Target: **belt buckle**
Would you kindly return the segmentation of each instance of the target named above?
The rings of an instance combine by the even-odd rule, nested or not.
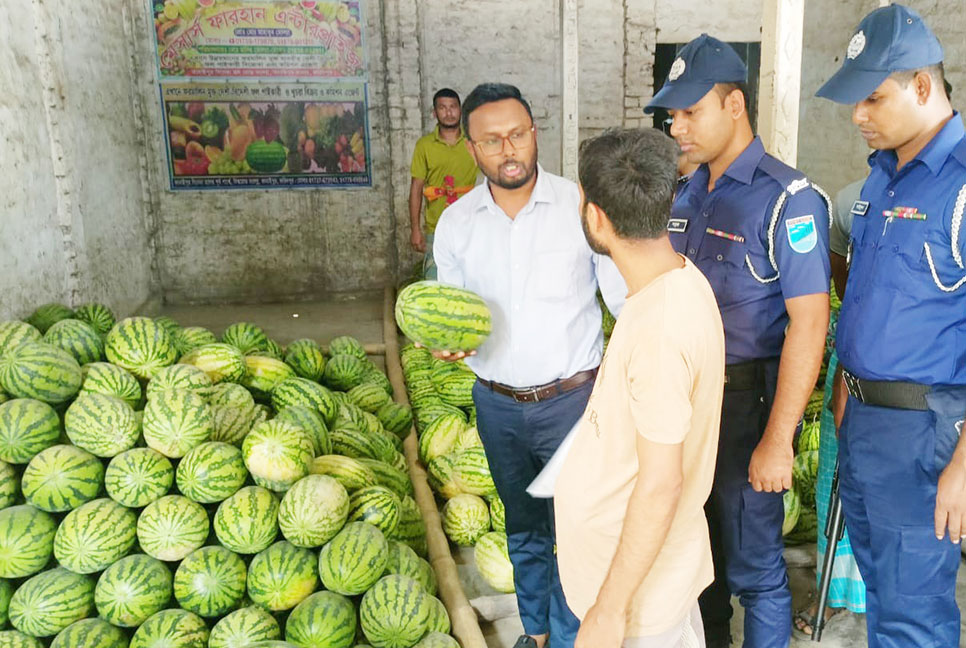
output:
[[[848,393],[861,402],[865,402],[864,396],[863,396],[860,384],[859,379],[847,371],[843,371],[843,376]]]
[[[514,390],[513,395],[515,401],[519,402],[528,403],[532,402],[535,403],[540,401],[537,387],[532,387],[528,389]]]

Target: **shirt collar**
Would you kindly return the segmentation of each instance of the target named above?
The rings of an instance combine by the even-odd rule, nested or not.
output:
[[[536,203],[553,203],[556,199],[556,194],[547,174],[539,163],[537,165],[537,178],[529,199],[527,204],[523,208],[520,213],[529,212]],[[496,213],[502,213],[502,210],[495,204],[490,189],[490,180],[484,179],[484,186],[486,190],[482,193],[482,199],[477,208],[479,210],[485,208]]]
[[[760,137],[756,136],[753,140],[746,148],[731,164],[723,174],[746,185],[751,184],[759,164],[765,153]]]
[[[456,144],[451,145],[440,137],[440,128],[438,123],[433,131],[435,140],[440,143],[444,144],[448,146],[455,146],[463,143],[464,135],[461,126],[460,128],[459,135]]]
[[[953,115],[943,127],[917,155],[914,159],[923,162],[934,175],[938,175],[946,161],[959,143],[966,135],[966,130],[959,112],[954,111]],[[895,174],[898,161],[894,150],[887,150],[874,152],[870,158],[870,165],[876,163],[891,175]]]

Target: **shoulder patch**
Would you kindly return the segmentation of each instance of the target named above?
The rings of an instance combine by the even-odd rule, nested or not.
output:
[[[816,229],[814,216],[810,214],[788,219],[785,222],[789,244],[793,251],[800,254],[804,254],[810,252],[816,247],[818,240]]]

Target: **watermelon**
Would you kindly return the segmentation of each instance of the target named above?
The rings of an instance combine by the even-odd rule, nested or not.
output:
[[[227,613],[238,606],[245,595],[247,571],[244,563],[240,557],[223,547],[209,546],[197,550],[187,556],[181,563],[174,576],[173,585],[174,595],[181,608],[204,617],[216,617]]]
[[[810,423],[805,424],[799,436],[797,447],[797,451],[799,454],[810,451],[815,451],[819,450],[820,436],[820,430],[821,426],[820,421],[815,421]]]
[[[234,552],[242,554],[256,554],[266,549],[275,540],[278,530],[277,520],[279,503],[275,496],[268,490],[258,486],[250,486],[241,489],[220,504],[215,514],[213,523],[215,534],[221,544]]]
[[[135,554],[120,559],[108,567],[99,577],[94,592],[94,601],[99,616],[113,625],[121,627],[136,627],[166,606],[172,594],[172,576],[167,566],[159,560],[143,554]]]
[[[213,383],[230,382],[238,382],[244,378],[246,371],[244,356],[236,347],[222,343],[213,343],[197,347],[189,351],[179,359],[179,363],[193,365],[208,374]]]
[[[421,461],[426,464],[436,457],[450,453],[454,449],[460,434],[467,425],[461,415],[452,414],[438,417],[423,430],[419,437],[419,456]]]
[[[411,577],[420,580],[420,559],[413,549],[404,543],[394,540],[388,540],[388,547],[387,562],[385,574],[399,574]]]
[[[11,400],[11,396],[6,392],[1,389],[0,390],[0,404],[9,401],[7,400]]]
[[[331,431],[329,437],[332,444],[332,449],[334,453],[353,458],[367,458],[372,459],[389,458],[385,452],[394,451],[391,445],[387,445],[374,436],[351,427],[337,427]]]
[[[278,384],[289,378],[295,377],[294,371],[286,364],[280,360],[270,357],[247,355],[245,361],[247,372],[241,384],[262,398],[270,398],[271,393]]]
[[[499,532],[506,533],[505,520],[505,507],[503,501],[498,495],[494,495],[489,500],[489,507],[491,523],[493,530]]]
[[[453,468],[453,479],[456,484],[463,492],[487,497],[496,494],[496,488],[491,475],[486,455],[483,448],[470,448],[457,454]]]
[[[450,635],[439,632],[429,632],[412,648],[460,648],[460,644]]]
[[[817,450],[811,450],[797,454],[794,458],[792,467],[793,475],[793,487],[797,489],[804,505],[809,505],[815,501],[815,490],[818,471],[819,454]]]
[[[295,405],[284,408],[277,413],[275,420],[291,424],[303,430],[308,434],[313,446],[313,457],[330,454],[332,450],[328,429],[321,414],[317,410],[308,407]]]
[[[201,346],[209,344],[213,344],[217,342],[216,336],[210,331],[202,327],[186,327],[179,330],[175,338],[175,343],[178,350],[179,354],[183,355]]]
[[[52,516],[29,505],[19,505],[0,510],[0,578],[21,578],[35,574],[45,567],[53,551],[53,546],[57,525]]]
[[[51,648],[125,648],[129,645],[126,635],[119,629],[100,619],[83,619],[72,624],[58,634],[51,644]]]
[[[447,611],[443,603],[436,596],[429,595],[427,599],[431,609],[430,616],[427,626],[428,632],[449,633],[451,629],[451,622]]]
[[[134,409],[140,402],[142,394],[141,386],[135,377],[129,372],[115,365],[104,362],[85,364],[82,368],[82,376],[81,393],[97,393],[115,397],[121,399]]]
[[[106,336],[116,323],[116,317],[112,310],[103,304],[91,302],[77,307],[74,312],[74,317],[79,320],[91,325],[100,336]]]
[[[318,382],[322,379],[326,362],[322,350],[311,340],[295,341],[287,348],[284,358],[285,363],[292,368],[295,374],[299,377]]]
[[[254,407],[253,426],[265,422],[274,418],[274,411],[270,406],[263,403],[257,403]]]
[[[253,602],[272,611],[288,610],[295,606],[315,590],[318,583],[318,578],[315,567],[315,556],[310,550],[298,547],[281,540],[256,555],[249,564],[248,579],[248,594]]]
[[[270,338],[268,338],[267,347],[264,352],[269,357],[279,360],[283,360],[284,354],[282,347],[278,342]]]
[[[72,356],[61,349],[42,342],[27,342],[6,352],[0,359],[0,386],[8,393],[17,398],[35,399],[53,405],[59,405],[75,397],[81,386],[82,376],[80,366]]]
[[[353,337],[345,335],[334,338],[329,342],[328,348],[330,356],[334,357],[338,355],[348,355],[353,356],[361,360],[367,360],[367,355],[364,346],[359,340]]]
[[[177,609],[170,609],[160,611],[149,618],[139,627],[132,637],[129,648],[207,648],[209,631],[202,618],[188,611]]]
[[[357,428],[361,430],[365,430],[367,425],[364,411],[349,401],[347,393],[343,401],[339,405],[335,423],[336,428],[343,425]]]
[[[400,499],[400,520],[395,531],[391,534],[391,538],[405,543],[413,549],[419,556],[424,557],[428,555],[428,550],[426,538],[426,527],[418,506],[412,497],[405,496]]]
[[[382,576],[385,571],[388,559],[388,544],[383,533],[376,527],[364,522],[350,522],[320,551],[318,563],[319,575],[326,589],[348,596],[364,593]]]
[[[29,324],[18,320],[12,320],[8,321],[0,321],[0,356],[20,345],[26,342],[41,342],[43,336],[41,332]]]
[[[27,323],[33,326],[43,334],[55,323],[61,320],[71,318],[75,315],[74,311],[66,306],[58,303],[48,303],[37,308],[26,320]]]
[[[9,602],[14,590],[13,586],[9,580],[0,579],[0,627],[6,626],[8,618],[8,614]]]
[[[273,389],[271,402],[274,409],[278,411],[290,406],[299,405],[305,406],[316,410],[321,414],[327,425],[334,422],[337,412],[337,404],[331,392],[323,386],[304,378],[293,377],[282,381]]]
[[[38,640],[25,634],[15,630],[8,630],[4,631],[0,631],[0,648],[43,648],[43,644]]]
[[[178,322],[169,316],[161,316],[153,318],[153,322],[158,326],[162,328],[170,335],[173,340],[179,336],[182,329]]]
[[[310,474],[328,475],[333,477],[341,483],[347,492],[351,493],[364,487],[376,485],[376,477],[373,471],[359,460],[339,455],[323,455],[315,458],[310,467]]]
[[[138,423],[133,409],[125,402],[113,396],[90,392],[86,392],[78,397],[67,410],[64,421],[67,436],[73,444],[99,457],[110,458],[133,447],[139,439]]]
[[[400,497],[414,494],[413,486],[408,474],[384,462],[360,457],[359,461],[370,469],[375,476],[378,484],[388,488]]]
[[[58,567],[33,576],[26,581],[16,590],[11,598],[8,612],[11,625],[25,634],[35,637],[46,637],[55,635],[75,622],[87,617],[94,610],[94,582],[90,577],[72,572],[62,567]]]
[[[213,385],[208,374],[194,366],[183,364],[175,364],[158,371],[148,384],[146,394],[149,399],[154,396],[170,390],[185,390],[193,392],[204,399],[209,400]]]
[[[385,392],[390,398],[394,392],[392,384],[388,377],[377,367],[371,364],[367,366],[367,370],[363,375],[362,385],[373,385],[377,386]]]
[[[448,417],[458,418],[465,425],[467,420],[464,412],[458,408],[439,401],[426,404],[427,405],[417,406],[416,411],[417,432],[421,434],[438,419],[445,416]]]
[[[483,446],[478,430],[475,425],[465,427],[460,433],[455,448],[457,451],[462,451],[474,448],[483,448]]]
[[[267,640],[265,641],[261,641],[251,644],[247,644],[244,648],[302,648],[294,644],[286,641],[276,640]]]
[[[458,407],[468,407],[473,405],[472,389],[476,381],[476,375],[470,371],[463,370],[451,371],[440,377],[438,383],[436,378],[437,372],[433,372],[433,380],[437,393],[443,402]]]
[[[199,445],[188,452],[180,461],[176,473],[178,491],[193,501],[204,504],[220,502],[233,494],[244,485],[248,475],[241,452],[237,447],[221,442],[207,442]]]
[[[349,520],[367,522],[377,527],[385,534],[391,534],[398,524],[400,517],[400,502],[398,496],[389,489],[382,486],[371,486],[356,491],[350,498]]]
[[[421,584],[428,594],[435,596],[437,592],[437,581],[435,573],[432,567],[428,561],[420,557],[418,566],[419,568],[417,575],[415,577]]]
[[[784,515],[782,529],[782,537],[787,536],[795,527],[801,514],[801,503],[798,492],[793,488],[785,491],[783,497]]]
[[[405,405],[389,402],[380,407],[375,414],[384,428],[403,440],[410,432],[413,421],[411,409]]]
[[[82,449],[68,445],[57,445],[46,449],[36,455],[25,468],[22,480],[22,490],[27,502],[39,509],[48,512],[64,512],[69,511],[96,497],[103,482],[104,468],[98,458]]]
[[[255,423],[256,408],[242,408],[231,406],[212,406],[211,410],[212,414],[212,429],[210,440],[229,443],[240,447],[244,439]]]
[[[18,398],[0,404],[0,459],[8,463],[21,464],[27,463],[39,452],[57,444],[61,434],[60,418],[51,406],[38,400]]]
[[[448,454],[439,456],[431,460],[427,466],[427,476],[428,482],[433,490],[440,494],[444,499],[450,499],[462,493],[462,492],[454,477],[454,471],[456,456],[455,454]]]
[[[53,549],[54,555],[61,566],[80,574],[89,574],[103,570],[128,553],[135,543],[137,518],[134,512],[106,497],[88,502],[73,510],[65,516],[56,532]]]
[[[312,460],[313,446],[306,432],[285,422],[273,420],[258,425],[251,430],[244,440],[242,450],[246,466],[257,484],[275,491],[285,491],[307,474]]]
[[[20,480],[14,467],[6,462],[0,461],[0,509],[6,508],[13,505],[16,500],[19,488]]]
[[[471,291],[434,281],[419,281],[406,286],[398,295],[395,307],[395,317],[401,331],[410,339],[431,350],[446,350],[452,352],[466,352],[477,349],[489,335],[492,329],[491,312],[484,300]]]
[[[348,396],[351,402],[363,410],[371,413],[375,413],[384,405],[390,403],[390,397],[380,386],[373,383],[363,383],[352,388],[348,392]]]
[[[132,317],[119,321],[107,335],[105,342],[105,355],[108,361],[127,370],[142,380],[150,380],[160,369],[173,364],[177,358],[177,352],[170,333],[152,319],[144,317]]]
[[[149,555],[160,560],[169,561],[179,561],[204,544],[209,532],[208,515],[203,507],[180,495],[169,495],[160,498],[144,508],[137,521],[137,536],[141,549]]]
[[[356,611],[352,601],[341,595],[333,592],[323,591],[310,595],[296,606],[286,621],[285,634],[286,640],[299,646],[311,646],[315,648],[349,648],[353,646],[356,633]]]
[[[255,404],[252,394],[243,386],[239,384],[223,382],[213,387],[210,396],[209,401],[212,406],[229,407],[235,407],[247,409],[252,409]]]
[[[175,474],[170,461],[158,452],[148,448],[135,448],[116,455],[108,464],[104,478],[105,488],[109,497],[126,507],[137,508],[143,507],[157,500],[168,492],[174,480]]]
[[[247,648],[255,642],[278,639],[282,636],[278,623],[270,613],[258,606],[249,606],[230,613],[217,622],[211,630],[208,648]]]
[[[268,347],[268,339],[263,329],[253,324],[245,322],[240,322],[228,326],[222,334],[221,342],[237,347],[244,355],[254,350],[266,350]]]
[[[506,534],[494,531],[483,535],[477,540],[474,550],[474,560],[478,571],[485,581],[498,592],[511,593],[515,591],[513,566],[510,561]]]
[[[343,354],[332,356],[325,365],[322,381],[328,388],[344,391],[349,390],[362,382],[365,369],[365,363],[357,357],[352,355]]]
[[[62,349],[68,353],[81,365],[101,360],[104,353],[104,344],[96,330],[88,323],[74,319],[64,319],[52,325],[44,335],[43,342]]]
[[[402,575],[390,575],[382,578],[363,596],[359,609],[361,626],[364,634],[375,648],[410,648],[426,634],[433,609],[428,596],[416,580]]]
[[[488,506],[482,498],[471,494],[460,494],[447,501],[442,510],[442,523],[443,529],[449,539],[460,546],[473,546],[479,538],[489,531],[490,525]]]
[[[308,475],[294,484],[286,493],[281,502],[278,513],[278,523],[283,536],[295,546],[311,548],[321,546],[330,540],[345,524],[349,511],[349,497],[344,487],[333,477],[322,475]]]
[[[143,426],[143,437],[148,446],[170,458],[180,458],[193,448],[209,439],[212,428],[212,416],[210,408],[203,398],[190,391],[184,390],[174,390],[159,393],[150,398],[144,411]]]

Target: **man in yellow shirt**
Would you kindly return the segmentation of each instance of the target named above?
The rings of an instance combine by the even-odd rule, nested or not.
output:
[[[443,88],[436,92],[433,98],[433,113],[438,122],[434,131],[423,136],[417,141],[411,165],[412,178],[409,202],[411,226],[411,246],[417,252],[425,253],[423,272],[426,279],[436,279],[436,270],[432,254],[433,233],[442,211],[474,186],[477,174],[477,166],[466,145],[466,141],[461,128],[461,107],[459,95],[451,89]],[[421,226],[421,210],[424,196],[427,200],[425,224]]]

